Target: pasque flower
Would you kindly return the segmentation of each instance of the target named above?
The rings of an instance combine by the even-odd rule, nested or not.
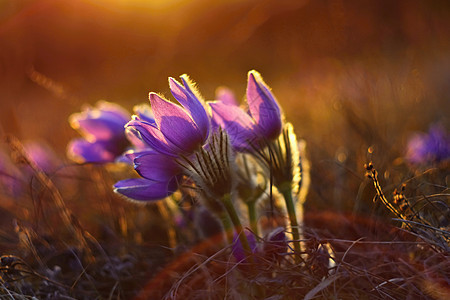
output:
[[[114,186],[114,191],[123,195],[130,199],[148,201],[162,199],[172,194],[178,189],[178,185],[181,178],[180,168],[173,159],[172,157],[160,153],[152,150],[145,151],[128,154],[133,161],[135,169],[142,178],[133,178],[127,179],[117,182]]]
[[[246,93],[246,97],[248,106],[248,112],[233,104],[234,100],[229,92],[225,90],[220,94],[220,100],[209,102],[212,112],[212,116],[215,123],[227,130],[230,137],[233,148],[241,152],[252,152],[255,148],[261,148],[265,146],[264,141],[276,139],[280,134],[282,130],[282,115],[280,107],[276,99],[258,72],[253,70],[248,73],[248,81]]]
[[[78,138],[73,140],[69,143],[67,151],[69,157],[79,162],[99,162],[97,163],[111,162],[117,159],[128,147],[133,146],[138,148],[142,148],[143,144],[132,136],[127,137],[124,131],[124,126],[130,119],[130,113],[125,109],[117,104],[105,101],[98,101],[95,108],[87,106],[82,112],[71,115],[69,119],[71,126],[81,134],[82,138]],[[146,116],[151,120],[151,113]]]
[[[203,101],[194,87],[192,83],[186,75],[181,75],[182,85],[173,78],[169,78],[169,82],[171,91],[176,100],[181,104],[181,106],[167,100],[161,96],[153,92],[149,94],[149,98],[153,113],[155,122],[150,122],[144,119],[136,118],[129,122],[126,126],[128,130],[133,130],[139,134],[140,138],[156,151],[169,156],[176,157],[181,154],[188,156],[205,144],[209,136],[210,130],[210,119],[204,107]]]
[[[171,194],[177,190],[184,170],[177,160],[188,157],[207,143],[210,131],[210,119],[203,105],[203,101],[187,76],[181,75],[182,84],[170,77],[169,83],[172,94],[177,99],[181,106],[165,99],[161,96],[153,92],[148,95],[155,120],[136,115],[126,126],[127,130],[140,138],[151,150],[135,151],[127,154],[128,158],[133,160],[136,171],[144,178],[125,179],[115,184],[115,191],[132,199],[141,200],[159,200]]]
[[[234,104],[229,92],[223,92],[219,100],[209,103],[214,123],[228,131],[233,148],[240,152],[247,152],[253,155],[266,170],[274,185],[285,199],[287,211],[289,216],[295,251],[299,254],[301,250],[299,242],[300,237],[298,215],[296,211],[297,198],[293,196],[293,190],[297,188],[301,179],[297,140],[290,123],[283,124],[283,116],[278,102],[258,72],[253,70],[248,73],[248,81],[246,93],[246,99],[248,107],[247,112]],[[300,260],[297,255],[296,261]]]

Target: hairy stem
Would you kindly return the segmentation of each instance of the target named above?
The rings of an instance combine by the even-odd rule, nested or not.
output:
[[[220,218],[222,222],[224,229],[227,241],[227,242],[231,244],[233,241],[233,226],[230,219],[229,215],[225,212],[224,212],[220,214]]]
[[[252,259],[250,255],[252,254],[252,253],[247,237],[243,231],[243,227],[241,223],[238,215],[232,202],[230,194],[227,194],[223,196],[222,201],[234,226],[234,227],[244,250],[247,256],[250,256],[250,262],[252,262]]]
[[[294,253],[295,262],[300,264],[301,260],[300,253],[301,255],[300,238],[299,224],[298,226],[296,211],[292,195],[292,190],[290,184],[282,184],[279,190],[282,194],[285,200],[287,210],[290,222],[293,239]]]

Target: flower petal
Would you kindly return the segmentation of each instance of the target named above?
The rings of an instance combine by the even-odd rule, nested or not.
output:
[[[141,176],[147,179],[155,181],[167,181],[171,178],[180,173],[180,169],[179,165],[175,162],[173,157],[167,156],[154,151],[147,151],[141,155],[137,154],[136,158],[134,159],[135,169]]]
[[[181,149],[169,142],[167,140],[160,130],[156,126],[155,124],[151,124],[147,122],[135,119],[133,119],[125,125],[127,131],[132,130],[131,134],[138,134],[141,139],[151,148],[159,152],[167,155],[176,156],[176,154],[182,151]]]
[[[173,144],[184,152],[190,153],[196,149],[204,143],[204,139],[202,133],[187,112],[181,107],[173,103],[162,98],[154,93],[150,93],[149,97],[155,118],[156,123],[159,129],[169,143]]]
[[[77,130],[90,141],[101,140],[119,139],[124,138],[123,131],[123,126],[130,120],[130,115],[124,108],[117,104],[105,101],[99,101],[96,108],[87,107],[80,113],[73,114],[69,117],[69,121],[72,127]]]
[[[177,81],[173,78],[169,78],[169,83],[172,94],[175,98],[190,114],[201,132],[204,142],[208,138],[210,127],[210,122],[209,117],[205,109],[203,101],[196,90],[191,81],[186,74],[181,76],[184,87]]]
[[[116,161],[121,162],[132,164],[134,163],[134,159],[139,156],[148,153],[152,153],[155,151],[151,150],[140,150],[130,149],[123,153]]]
[[[275,139],[280,135],[282,128],[281,110],[275,98],[268,87],[264,82],[260,74],[253,70],[248,73],[247,99],[250,115],[252,116],[261,132],[267,139]]]
[[[145,121],[152,124],[156,124],[153,113],[150,106],[147,104],[141,104],[133,107],[133,110],[135,114],[139,118],[137,119]]]
[[[249,143],[258,144],[261,138],[259,137],[255,128],[256,125],[252,118],[239,107],[232,105],[227,105],[221,102],[214,101],[208,103],[212,109],[213,119],[216,123],[227,131],[230,137],[231,144],[235,150],[242,152],[249,152],[253,150]]]
[[[235,257],[238,262],[244,261],[246,259],[247,255],[241,242],[238,235],[235,233],[233,238],[232,251],[233,256]],[[253,233],[248,231],[244,231],[246,232],[242,232],[239,234],[245,234],[247,238],[252,254],[255,254],[257,251],[257,246],[256,239]]]
[[[126,124],[127,120],[123,121],[121,118],[117,118],[117,116],[110,112],[101,111],[97,110],[91,110],[73,114],[69,117],[69,121],[72,127],[77,130],[85,137],[91,141],[100,140],[104,140],[117,139],[123,136],[123,126]]]
[[[118,193],[134,200],[149,201],[159,200],[164,198],[172,194],[176,191],[178,186],[176,178],[175,178],[169,182],[157,182],[140,178],[134,178],[130,179],[126,179],[118,182],[114,185],[114,192]]]
[[[96,108],[101,111],[108,112],[112,113],[115,117],[117,119],[121,121],[121,123],[126,123],[130,118],[130,113],[124,108],[118,104],[102,100],[96,103]]]
[[[237,106],[239,105],[232,90],[226,87],[219,87],[216,89],[215,96],[216,94],[216,99],[224,103],[229,105],[233,105]]]
[[[73,139],[69,144],[67,148],[67,153],[69,157],[75,161],[80,163],[91,162],[95,162],[99,163],[110,162],[115,159],[116,156],[117,155],[106,149],[104,142],[89,142],[84,139]]]

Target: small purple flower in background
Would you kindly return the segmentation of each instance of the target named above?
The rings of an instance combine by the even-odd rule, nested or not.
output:
[[[60,161],[55,153],[50,146],[45,143],[41,142],[33,141],[28,141],[23,144],[25,151],[29,157],[40,169],[46,173],[49,173],[54,171],[61,165],[61,161]]]
[[[81,134],[82,138],[75,139],[70,142],[67,149],[68,156],[78,162],[93,162],[102,163],[115,161],[131,144],[135,147],[139,148],[143,146],[138,140],[126,135],[124,129],[125,124],[130,120],[130,113],[118,104],[104,101],[98,101],[95,108],[90,107],[86,107],[82,112],[71,115],[69,119],[71,126]],[[151,115],[146,117],[151,119]]]
[[[4,153],[0,148],[0,183],[1,187],[0,190],[3,190],[7,194],[14,197],[18,197],[24,194],[29,188],[30,181],[35,174],[34,167],[46,173],[50,173],[56,171],[61,164],[60,160],[50,146],[43,142],[33,141],[28,141],[20,145],[23,152],[17,152],[13,151],[8,154]],[[33,167],[29,166],[32,162]]]
[[[150,150],[131,152],[127,154],[129,159],[132,159],[136,170],[143,178],[128,179],[117,182],[114,186],[115,191],[129,198],[137,200],[157,200],[167,197],[177,190],[182,176],[182,170],[176,159],[180,157],[186,157],[204,146],[208,140],[211,126],[209,117],[204,107],[203,101],[187,76],[182,74],[181,78],[183,85],[169,77],[170,90],[181,106],[173,103],[154,93],[148,94],[154,116],[154,120],[137,115],[126,125],[127,131],[132,133],[145,143]]]
[[[282,114],[278,103],[270,89],[265,83],[259,73],[253,70],[248,73],[248,81],[246,95],[248,107],[248,113],[232,103],[235,102],[229,92],[225,92],[223,95],[219,95],[219,101],[214,101],[207,103],[211,106],[213,122],[226,130],[230,136],[231,142],[234,148],[240,152],[252,152],[254,147],[259,148],[263,147],[264,140],[274,140],[281,134],[282,128]],[[253,148],[250,144],[253,144]]]
[[[286,253],[288,249],[288,245],[287,238],[285,232],[285,228],[279,227],[271,231],[264,242],[263,250],[264,256],[269,259],[273,259],[278,260],[282,254]]]
[[[245,251],[239,238],[235,233],[233,240],[232,249],[232,253],[238,262],[244,261],[248,255],[246,255]],[[252,232],[248,231],[244,231],[240,234],[245,234],[247,238],[252,254],[258,253],[257,252],[257,244],[255,236]]]
[[[417,133],[410,138],[407,145],[407,150],[406,157],[408,161],[414,164],[424,164],[422,165],[437,163],[446,160],[450,158],[450,137],[443,126],[435,124],[430,127],[428,133]]]

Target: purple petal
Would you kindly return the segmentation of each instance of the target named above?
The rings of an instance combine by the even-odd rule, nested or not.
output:
[[[58,164],[60,163],[56,155],[49,145],[45,144],[47,143],[33,141],[33,142],[24,142],[24,148],[29,157],[45,172],[50,172],[57,168]]]
[[[175,162],[173,157],[167,156],[154,151],[148,151],[145,153],[137,156],[134,160],[135,168],[138,173],[143,177],[150,180],[157,181],[167,181],[171,178],[180,173],[180,169],[179,165]]]
[[[138,150],[142,150],[148,148],[148,146],[146,142],[142,140],[142,139],[139,133],[135,133],[137,132],[130,129],[126,128],[125,129],[125,135],[129,142],[130,142],[134,149]]]
[[[138,119],[141,120],[145,121],[151,124],[156,124],[153,113],[150,106],[147,104],[142,104],[134,106],[133,110],[135,114],[136,116],[137,114]]]
[[[218,102],[208,102],[212,110],[213,120],[220,126],[226,130],[230,137],[231,144],[236,151],[247,152],[253,151],[250,143],[258,144],[260,140],[255,127],[256,125],[252,118],[239,107]]]
[[[185,152],[190,153],[196,149],[204,143],[204,139],[202,133],[187,112],[181,107],[160,97],[154,93],[150,93],[149,97],[155,117],[155,120],[161,132],[167,141]]]
[[[263,250],[265,255],[268,257],[280,257],[282,254],[287,252],[288,246],[287,239],[284,228],[280,227],[278,227],[270,233],[269,234],[267,238],[264,242]]]
[[[121,121],[121,123],[125,124],[130,118],[130,114],[126,109],[119,105],[118,104],[106,101],[98,101],[96,104],[96,108],[101,111],[108,112],[115,116],[116,119]]]
[[[260,74],[253,70],[248,73],[247,98],[250,113],[264,137],[271,139],[276,139],[280,134],[282,129],[281,110],[276,100],[268,87],[264,82]]]
[[[151,150],[140,150],[130,149],[123,153],[116,161],[123,162],[127,163],[132,164],[134,163],[134,159],[139,156],[148,153],[152,153],[155,151]]]
[[[72,127],[77,130],[81,132],[81,134],[92,141],[97,140],[104,140],[117,139],[123,137],[124,133],[122,132],[124,131],[123,127],[129,119],[125,120],[110,112],[95,110],[90,110],[80,113],[74,114],[69,117],[69,121]]]
[[[210,122],[209,117],[205,109],[203,102],[193,86],[193,84],[187,76],[182,74],[181,79],[184,85],[184,87],[178,82],[174,78],[169,78],[169,83],[171,92],[175,98],[190,114],[201,132],[203,140],[204,142],[208,138],[210,127]]]
[[[181,149],[166,140],[165,136],[162,133],[156,126],[156,125],[148,123],[144,121],[138,120],[132,120],[126,124],[127,130],[135,130],[139,134],[141,139],[151,148],[159,152],[167,155],[176,156],[176,154],[182,151]]]
[[[83,139],[73,139],[69,144],[67,150],[68,156],[75,161],[80,163],[89,162],[96,162],[101,163],[110,162],[115,159],[116,155],[110,151],[106,149],[105,144],[101,142],[95,142],[91,143]]]
[[[234,233],[234,239],[232,247],[232,253],[238,262],[245,260],[246,256],[247,256],[240,240],[238,235]],[[241,234],[245,234],[247,238],[250,248],[253,254],[257,252],[257,245],[255,237],[253,233],[248,231],[244,231],[246,232],[241,232]]]
[[[226,87],[218,87],[216,90],[215,95],[216,93],[216,99],[224,103],[229,105],[233,105],[237,106],[239,105],[232,90]]]
[[[169,182],[157,182],[144,179],[140,178],[131,178],[133,179],[128,179],[117,182],[114,186],[114,192],[121,194],[127,197],[135,200],[148,201],[160,200],[174,193],[177,189],[177,182],[176,178],[175,178]]]

